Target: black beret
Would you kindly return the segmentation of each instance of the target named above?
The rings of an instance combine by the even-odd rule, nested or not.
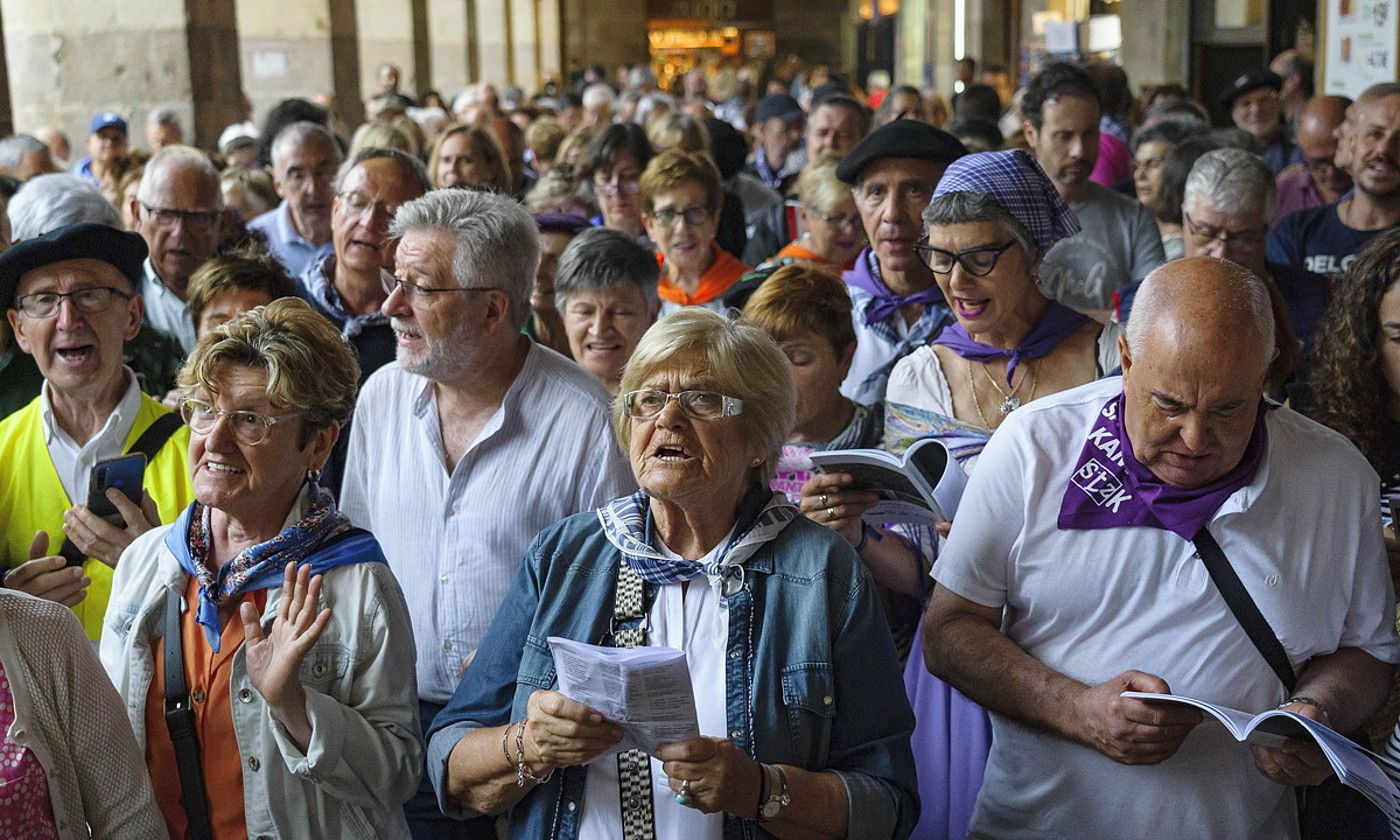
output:
[[[21,277],[32,270],[62,261],[80,259],[96,259],[110,264],[119,270],[130,282],[134,291],[139,291],[143,274],[143,263],[149,253],[146,244],[140,235],[97,223],[80,223],[59,228],[42,235],[17,243],[0,255],[0,299],[6,309],[14,308],[16,291]]]
[[[775,93],[763,97],[757,104],[754,121],[757,126],[773,118],[780,118],[787,122],[791,122],[803,118],[804,114],[797,100],[787,94]]]
[[[836,171],[837,179],[854,186],[858,181],[861,172],[870,161],[882,158],[901,158],[950,163],[968,153],[964,145],[950,134],[926,123],[910,119],[896,119],[868,134],[843,158]]]
[[[1243,95],[1265,87],[1271,88],[1277,92],[1282,90],[1282,79],[1274,73],[1269,71],[1249,71],[1235,78],[1220,91],[1219,98],[1220,105],[1227,110],[1232,108],[1235,100]]]

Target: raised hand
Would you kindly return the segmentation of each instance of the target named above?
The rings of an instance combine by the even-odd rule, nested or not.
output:
[[[154,501],[148,493],[143,492],[141,507],[134,504],[120,491],[110,487],[106,492],[107,497],[121,514],[126,524],[124,528],[115,526],[94,513],[84,505],[77,505],[65,512],[63,530],[68,539],[87,556],[94,557],[114,569],[121,554],[137,537],[161,523]]]
[[[56,555],[48,555],[49,537],[45,531],[37,531],[31,543],[28,561],[9,571],[4,582],[5,587],[71,607],[82,601],[86,597],[87,587],[91,581],[85,576],[82,567],[66,568],[66,559]]]
[[[299,677],[301,663],[321,635],[331,616],[331,609],[318,610],[322,576],[311,576],[309,567],[289,562],[285,569],[282,596],[271,632],[264,634],[256,608],[246,600],[239,608],[244,630],[245,662],[249,679],[267,704],[270,712],[303,749],[310,742],[311,728],[305,707],[305,692]]]

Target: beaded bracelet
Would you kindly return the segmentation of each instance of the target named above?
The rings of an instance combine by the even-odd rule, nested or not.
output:
[[[551,767],[542,777],[532,774],[526,764],[523,743],[526,721],[522,720],[518,723],[515,736],[515,743],[517,752],[516,771],[517,776],[516,783],[519,788],[525,787],[527,781],[537,785],[547,782],[552,776],[555,769]]]

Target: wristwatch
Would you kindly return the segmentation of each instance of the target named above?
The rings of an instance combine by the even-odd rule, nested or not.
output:
[[[758,812],[758,822],[762,823],[770,821],[778,817],[791,802],[785,774],[779,766],[775,765],[763,764],[761,767],[766,777],[766,787],[767,795],[760,805]]]

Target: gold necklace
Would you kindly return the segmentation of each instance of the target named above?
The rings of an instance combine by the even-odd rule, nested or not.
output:
[[[1030,369],[1030,390],[1025,400],[1021,400],[1016,394],[1025,383],[1026,379],[1024,374],[1019,384],[1014,384],[1009,392],[1003,389],[991,374],[985,363],[980,363],[983,372],[988,381],[1002,398],[1000,409],[1003,418],[1025,403],[1034,400],[1038,382],[1038,371],[1031,361],[1027,361],[1024,366]]]
[[[965,359],[968,386],[972,394],[974,402],[974,406],[983,428],[989,429],[993,429],[993,424],[989,421],[984,413],[980,403],[980,397],[977,390],[973,373],[971,360]]]

